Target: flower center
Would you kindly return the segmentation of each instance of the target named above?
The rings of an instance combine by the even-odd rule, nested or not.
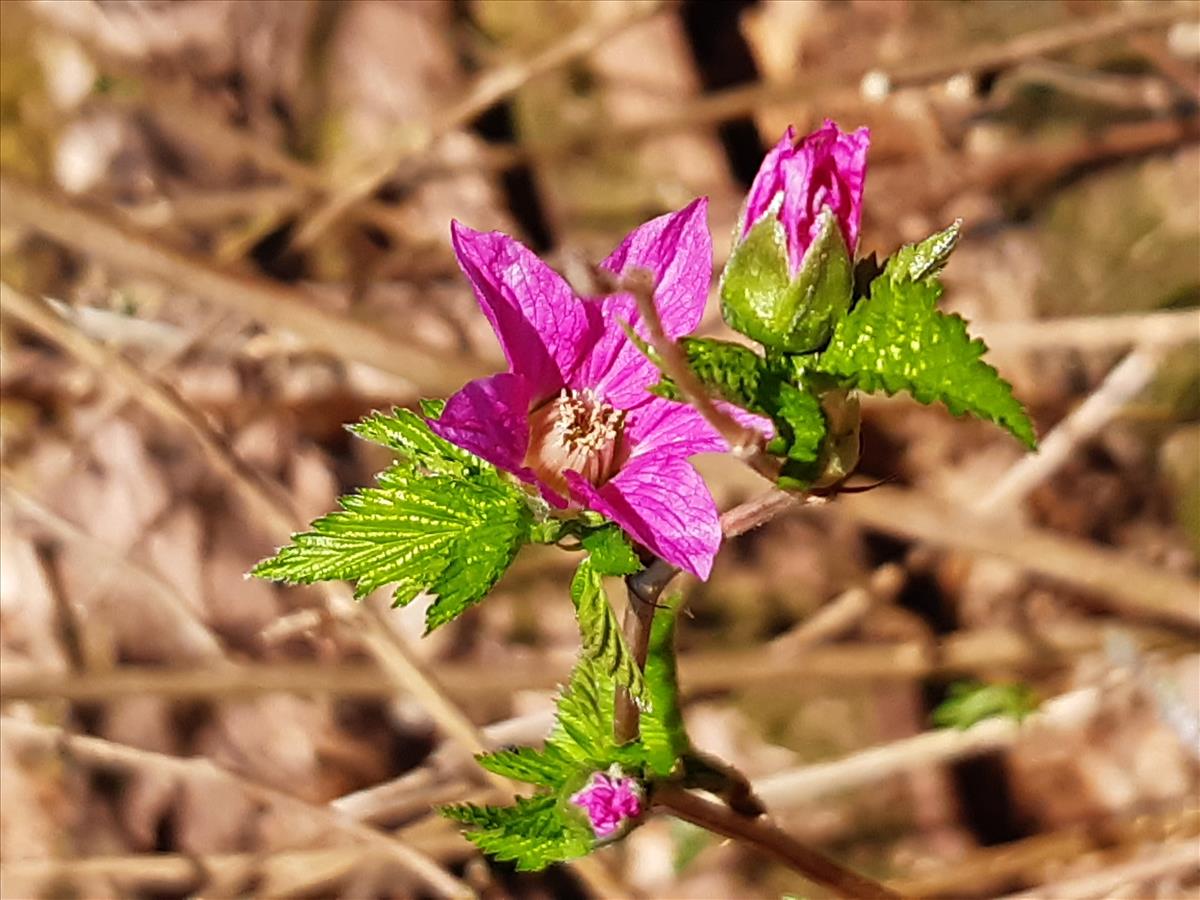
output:
[[[622,434],[625,412],[598,398],[592,389],[575,390],[564,388],[558,396],[533,411],[530,418],[530,442],[526,463],[546,483],[565,496],[569,494],[563,472],[572,470],[597,487],[614,474],[617,467],[617,448]]]

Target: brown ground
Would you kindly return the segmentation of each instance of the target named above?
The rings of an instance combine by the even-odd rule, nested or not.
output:
[[[421,641],[421,611],[352,606],[342,590],[287,590],[244,578],[245,570],[385,462],[341,428],[370,409],[443,394],[498,365],[498,350],[448,252],[448,219],[516,232],[564,266],[599,257],[636,222],[707,193],[719,256],[761,152],[792,121],[803,131],[826,116],[874,131],[863,249],[886,252],[963,216],[969,232],[947,273],[947,304],[973,320],[1044,435],[1043,453],[1029,458],[999,430],[898,399],[867,403],[864,473],[891,486],[786,516],[726,547],[710,583],[691,584],[681,650],[694,740],[753,775],[779,824],[843,861],[914,894],[953,897],[1185,897],[1200,890],[1200,591],[1200,317],[1200,7],[1191,2],[799,2],[577,3],[525,0],[450,2],[0,2],[2,388],[0,870],[3,897],[424,896],[407,848],[416,848],[487,896],[818,897],[820,892],[743,849],[667,819],[653,821],[588,865],[527,877],[486,865],[428,807],[485,789],[467,756],[482,725],[524,717],[484,736],[500,743],[536,738],[578,642],[566,593],[567,555],[528,553],[477,611]],[[967,732],[930,733],[929,713],[956,677],[1022,679],[1051,701],[1023,728],[998,720]],[[728,460],[702,461],[723,507],[757,494],[764,485]]]

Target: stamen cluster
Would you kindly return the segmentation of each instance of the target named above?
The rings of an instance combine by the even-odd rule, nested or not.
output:
[[[619,410],[600,399],[592,388],[577,390],[564,388],[554,402],[554,413],[553,436],[568,453],[598,453],[606,449],[617,440],[626,414],[624,410]]]

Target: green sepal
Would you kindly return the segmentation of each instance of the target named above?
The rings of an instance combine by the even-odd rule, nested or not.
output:
[[[801,353],[817,350],[827,342],[836,324],[850,307],[854,284],[853,264],[833,211],[826,208],[820,213],[818,233],[806,252],[795,278],[790,274],[786,230],[775,215],[765,215],[735,248],[723,272],[719,288],[724,318],[730,327],[772,349]]]

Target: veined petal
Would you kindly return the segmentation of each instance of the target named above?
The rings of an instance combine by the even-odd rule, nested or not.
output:
[[[795,153],[795,129],[790,125],[779,142],[766,155],[747,195],[740,225],[740,237],[744,238],[749,231],[767,211],[778,192],[784,189],[782,170],[783,162]]]
[[[646,455],[629,461],[614,479],[597,489],[573,471],[565,474],[573,492],[586,506],[611,518],[637,541],[659,557],[704,579],[708,577],[721,540],[718,510],[707,486],[697,471],[680,456],[666,452]]]
[[[469,382],[448,400],[440,418],[428,420],[431,430],[444,439],[531,483],[537,480],[524,463],[529,441],[529,415],[531,392],[527,380],[520,374],[503,373]]]
[[[698,453],[727,451],[726,442],[695,408],[687,404],[653,396],[647,402],[628,411],[625,422],[625,436],[630,448],[630,459],[660,452],[669,452],[684,458]]]
[[[643,405],[627,412],[625,434],[631,448],[630,459],[653,453],[665,452],[685,458],[698,453],[729,451],[728,444],[715,428],[707,422],[699,412],[689,404],[654,397]],[[774,427],[770,420],[723,401],[715,401],[718,409],[733,418],[739,425],[760,432],[766,441],[774,436]]]
[[[655,218],[632,231],[602,265],[619,276],[636,268],[649,270],[655,279],[655,302],[666,334],[673,338],[692,332],[701,321],[712,276],[712,242],[707,226],[707,198],[699,198],[680,211]],[[591,387],[619,408],[627,408],[645,399],[645,388],[657,380],[655,369],[624,333],[622,323],[628,323],[644,338],[648,336],[634,297],[620,292],[598,301],[603,324],[603,336],[596,341],[572,380],[570,387]]]
[[[655,277],[655,300],[664,329],[669,337],[674,338],[690,333],[697,327],[703,314],[712,277],[712,241],[707,225],[707,198],[701,196],[679,211],[652,219],[632,231],[601,265],[619,276],[635,268],[648,269]]]
[[[499,340],[512,372],[525,376],[534,401],[544,400],[562,388],[586,351],[599,339],[602,327],[598,310],[591,309],[576,297],[563,278],[518,241],[500,232],[480,233],[455,221],[452,225],[452,240],[456,256]]]
[[[832,120],[826,120],[822,127],[804,138],[791,156],[782,162],[781,169],[784,200],[779,217],[788,236],[790,261],[794,272],[799,269],[805,253],[819,230],[820,212],[826,205],[832,209],[851,254],[856,250],[861,224],[863,191],[865,182],[869,129],[861,128],[852,133],[843,133]]]

